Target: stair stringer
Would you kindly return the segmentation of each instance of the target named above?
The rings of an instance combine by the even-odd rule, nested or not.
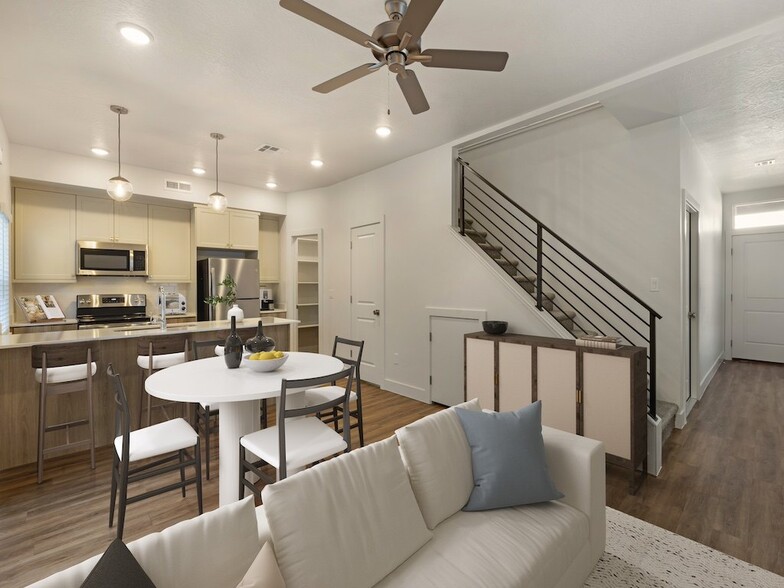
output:
[[[449,228],[452,235],[477,258],[487,270],[498,278],[499,282],[505,286],[522,304],[526,305],[551,332],[555,337],[566,339],[574,339],[573,335],[559,322],[546,311],[537,309],[534,298],[524,290],[512,277],[509,273],[505,271],[490,257],[483,251],[475,241],[463,236],[457,228],[453,226]]]

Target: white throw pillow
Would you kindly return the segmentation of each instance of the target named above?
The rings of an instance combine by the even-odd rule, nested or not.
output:
[[[266,542],[253,562],[243,578],[237,586],[237,588],[285,588],[285,584],[282,577],[276,561],[274,552],[271,543]]]
[[[418,420],[396,431],[402,457],[408,471],[414,493],[428,528],[432,530],[441,522],[462,509],[467,502],[474,487],[471,449],[455,409],[451,408]],[[480,411],[479,401],[475,399],[456,406],[469,410]]]
[[[262,495],[278,565],[288,588],[366,588],[374,585],[414,553],[432,537],[425,524],[413,493],[397,447],[397,440],[392,437],[335,458],[264,488]]]

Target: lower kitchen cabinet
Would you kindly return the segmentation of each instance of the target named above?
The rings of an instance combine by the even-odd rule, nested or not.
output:
[[[632,474],[633,488],[637,487],[634,473],[647,471],[647,407],[646,348],[626,346],[614,350],[580,347],[571,340],[510,334],[495,336],[480,332],[465,335],[465,399],[478,398],[482,407],[503,411],[515,410],[538,400],[542,400],[542,424],[547,426],[596,439],[604,443],[608,461],[629,468]]]

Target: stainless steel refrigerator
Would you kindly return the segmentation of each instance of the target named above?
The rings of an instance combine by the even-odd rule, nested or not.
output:
[[[208,296],[225,295],[227,288],[220,284],[227,275],[231,275],[236,284],[236,302],[243,311],[246,318],[259,317],[259,284],[258,273],[259,269],[258,260],[252,259],[206,258],[197,261],[197,316],[199,321],[210,320],[227,320],[227,312],[230,306],[225,304],[209,305],[204,301]]]

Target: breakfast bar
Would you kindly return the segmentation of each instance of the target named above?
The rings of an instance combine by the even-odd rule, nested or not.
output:
[[[141,372],[136,362],[138,341],[143,338],[182,334],[191,342],[226,337],[230,327],[228,321],[205,321],[170,325],[164,330],[156,323],[117,328],[88,329],[0,336],[0,412],[0,470],[36,462],[38,403],[38,395],[31,358],[31,350],[34,345],[64,346],[95,341],[99,356],[97,373],[94,377],[93,397],[95,421],[95,441],[97,447],[110,445],[114,437],[114,400],[104,371],[110,362],[122,377],[132,412],[132,422],[136,422],[141,390]],[[264,333],[275,340],[277,349],[290,350],[296,345],[296,328],[298,321],[274,317],[263,319]],[[72,398],[67,394],[51,399],[48,410],[52,418],[60,421],[73,420],[86,413],[86,400],[82,397]],[[251,318],[238,322],[238,333],[244,341],[255,334],[259,318]],[[47,436],[47,444],[59,444],[65,441],[65,431],[56,431]],[[71,441],[87,438],[87,429],[73,431]]]

